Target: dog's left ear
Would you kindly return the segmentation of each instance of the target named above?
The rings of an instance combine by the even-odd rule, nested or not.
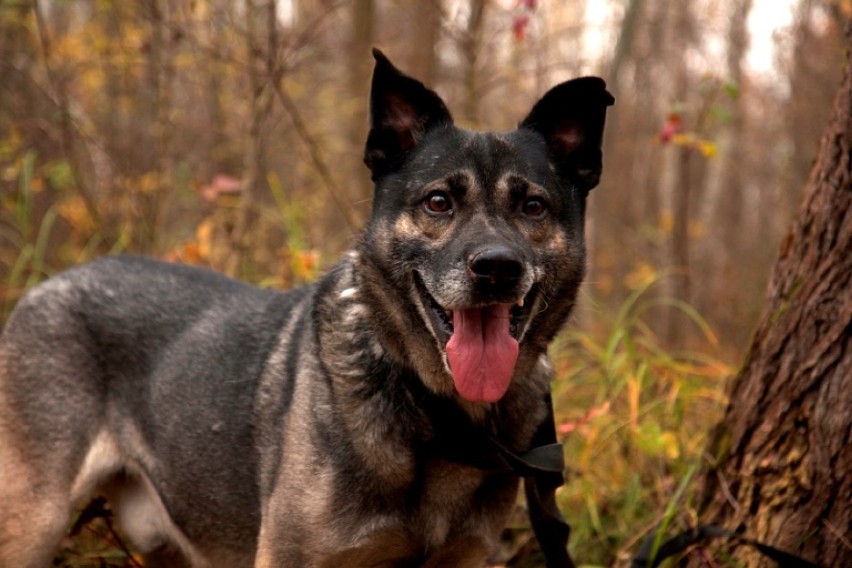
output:
[[[559,84],[546,93],[521,123],[519,127],[533,129],[545,137],[550,153],[550,157],[560,176],[585,191],[593,189],[599,182],[602,166],[601,144],[605,119],[606,107],[614,104],[614,98],[606,89],[605,81],[596,77],[584,77]]]
[[[370,107],[370,130],[366,144],[364,160],[371,171],[374,180],[400,166],[407,153],[415,147],[430,129],[452,124],[452,117],[442,99],[433,91],[424,86],[421,82],[400,72],[380,50],[374,48],[373,53],[376,63],[372,81]]]

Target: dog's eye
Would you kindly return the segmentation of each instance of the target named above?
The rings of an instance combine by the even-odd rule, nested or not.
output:
[[[528,217],[536,219],[543,217],[547,210],[546,206],[542,200],[537,198],[530,198],[523,203],[522,212]]]
[[[452,208],[450,197],[443,192],[436,191],[429,194],[426,199],[424,205],[428,213],[442,214],[451,212]]]

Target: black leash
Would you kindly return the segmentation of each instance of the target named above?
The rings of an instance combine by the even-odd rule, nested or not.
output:
[[[653,554],[654,543],[658,532],[653,530],[643,541],[638,552],[631,564],[631,568],[655,568],[666,559],[681,553],[691,546],[717,538],[728,538],[742,544],[753,548],[776,563],[779,568],[820,568],[819,566],[798,556],[758,541],[744,537],[740,534],[714,525],[699,525],[669,539],[659,546],[655,554]]]
[[[532,448],[521,455],[513,453],[492,438],[487,438],[489,442],[515,473],[523,478],[529,518],[532,527],[546,560],[546,568],[576,568],[567,550],[567,544],[570,534],[570,527],[561,514],[556,501],[556,490],[564,484],[564,471],[565,467],[563,446],[557,442],[551,395],[547,394],[546,401],[548,414],[538,428],[532,440]]]

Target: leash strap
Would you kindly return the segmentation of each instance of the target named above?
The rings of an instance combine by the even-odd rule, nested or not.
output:
[[[655,568],[666,559],[683,552],[689,547],[702,542],[716,538],[729,538],[741,544],[752,547],[765,556],[774,561],[779,568],[821,568],[816,564],[812,563],[800,557],[758,541],[744,537],[738,533],[712,525],[698,525],[671,538],[663,543],[652,558],[653,545],[657,532],[651,532],[643,541],[638,554],[634,558],[631,564],[631,568]]]
[[[551,397],[548,393],[546,400],[548,414],[540,425],[532,440],[532,449],[521,455],[513,453],[491,438],[490,442],[511,467],[514,472],[523,477],[529,518],[535,535],[545,556],[547,568],[576,568],[567,550],[567,544],[570,533],[570,527],[564,519],[557,505],[556,498],[556,490],[564,484],[564,455],[562,445],[557,442]]]

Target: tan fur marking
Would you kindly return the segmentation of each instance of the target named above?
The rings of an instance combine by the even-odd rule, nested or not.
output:
[[[510,180],[514,178],[519,178],[518,174],[511,172],[509,172],[500,177],[495,184],[495,201],[505,207],[508,207],[511,201],[511,197],[510,193],[511,185]]]
[[[112,435],[104,429],[96,436],[72,485],[71,492],[71,500],[76,503],[90,496],[98,484],[107,477],[120,469],[122,464],[118,448]]]
[[[14,425],[14,412],[4,395],[3,387],[8,371],[0,354],[0,566],[16,566],[25,558],[47,565],[52,557],[52,548],[57,546],[65,530],[70,511],[66,492],[58,484],[40,483],[44,477],[27,463],[26,455],[20,450],[27,443],[19,437]]]
[[[546,243],[546,248],[553,252],[559,253],[568,249],[568,244],[566,241],[565,235],[560,231],[554,231],[550,233],[549,238]]]
[[[132,544],[144,554],[152,552],[164,542],[175,544],[189,560],[194,568],[208,568],[211,564],[199,555],[182,531],[174,524],[156,490],[146,475],[139,473],[130,473],[126,479],[106,485],[103,491],[115,511],[123,530]]]

